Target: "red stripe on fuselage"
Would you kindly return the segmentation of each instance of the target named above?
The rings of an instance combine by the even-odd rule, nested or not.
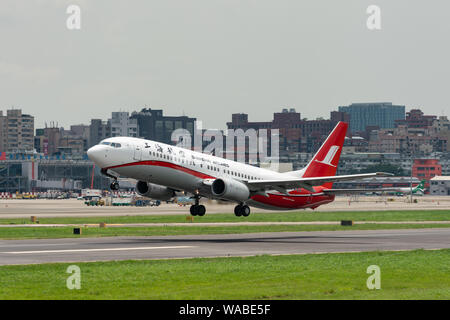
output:
[[[176,170],[181,171],[199,178],[204,179],[216,179],[216,178],[198,171],[192,170],[176,164],[168,162],[153,160],[148,160],[146,161],[141,161],[130,163],[113,166],[107,168],[105,169],[110,169],[112,170],[116,168],[126,167],[131,166],[137,166],[141,165],[148,166],[156,166],[170,168]]]

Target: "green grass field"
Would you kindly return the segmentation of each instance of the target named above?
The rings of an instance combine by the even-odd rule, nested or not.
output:
[[[66,279],[70,276],[66,271],[69,264],[51,264],[16,266],[0,266],[0,299],[450,299],[450,249],[431,251],[377,252],[275,256],[261,256],[238,258],[196,258],[196,259],[75,263],[81,270],[81,290],[69,290],[66,286]],[[369,290],[366,285],[369,275],[365,272],[370,265],[378,265],[381,271],[381,290]]]
[[[338,221],[343,220],[366,221],[450,221],[450,210],[406,210],[404,211],[364,211],[330,212],[298,211],[297,212],[253,213],[248,217],[237,217],[233,214],[207,214],[202,217],[194,217],[194,222],[239,222],[243,221],[250,222],[298,222],[321,221]],[[53,218],[37,218],[41,224],[84,224],[105,222],[106,223],[163,223],[186,222],[186,214],[174,215],[117,216],[101,217],[75,217]],[[0,219],[0,224],[31,224],[30,219]]]
[[[97,224],[103,222],[109,224],[144,223],[185,223],[190,225],[184,226],[124,227],[105,228],[87,227],[82,228],[82,237],[121,236],[179,235],[200,234],[216,234],[262,232],[307,231],[361,230],[386,229],[450,227],[450,224],[427,224],[426,221],[450,221],[450,212],[446,210],[427,210],[425,211],[379,211],[357,212],[291,212],[269,213],[255,213],[246,218],[235,216],[231,214],[213,214],[202,217],[194,217],[194,223],[186,222],[186,215],[169,215],[86,217],[50,218],[39,218],[39,224]],[[205,227],[195,226],[195,223],[204,222],[214,223],[225,222],[284,222],[339,221],[341,220],[366,221],[418,221],[424,224],[373,224],[355,225],[351,227],[344,227],[337,225],[291,225],[279,226],[275,225],[259,226],[209,226]],[[0,228],[0,239],[54,238],[80,237],[73,234],[73,227],[41,227],[37,228],[19,227],[12,228]],[[0,219],[0,224],[31,224],[30,219]]]

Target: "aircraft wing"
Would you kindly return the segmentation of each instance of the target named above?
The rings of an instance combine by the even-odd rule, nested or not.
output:
[[[335,195],[342,194],[355,194],[371,192],[389,192],[396,191],[399,189],[393,188],[381,188],[379,189],[325,189],[321,191],[325,194],[331,194]]]
[[[303,188],[314,193],[316,191],[312,188],[315,186],[319,186],[325,183],[330,182],[345,181],[375,177],[393,176],[389,173],[379,172],[376,173],[358,174],[351,175],[331,176],[312,177],[302,178],[295,178],[279,180],[250,180],[246,182],[250,190],[254,191],[275,190],[279,191],[283,193],[287,193],[287,189]]]

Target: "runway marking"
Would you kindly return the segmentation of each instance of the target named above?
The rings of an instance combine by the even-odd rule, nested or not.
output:
[[[29,244],[31,243],[23,244],[15,244],[13,245],[9,244],[5,245],[1,243],[0,244],[0,248],[7,247],[5,248],[13,246],[16,247],[36,247],[57,246],[77,245],[80,243],[54,243],[36,244]],[[11,241],[15,241],[13,240],[8,240]],[[23,240],[18,240],[21,241]]]
[[[87,252],[110,251],[121,251],[140,250],[144,250],[167,249],[177,249],[192,248],[196,246],[161,246],[159,247],[139,247],[115,248],[93,249],[75,249],[57,250],[53,250],[31,251],[21,251],[7,252],[3,252],[1,253],[18,254],[27,254],[48,253],[62,253],[83,252]]]

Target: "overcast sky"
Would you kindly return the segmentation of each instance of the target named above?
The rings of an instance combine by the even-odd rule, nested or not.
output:
[[[61,126],[82,123],[88,124],[91,118],[109,119],[112,111],[132,111],[144,107],[163,108],[167,116],[183,114],[201,119],[206,127],[224,128],[232,113],[247,112],[251,121],[264,121],[272,119],[272,113],[291,106],[308,118],[329,117],[330,110],[353,102],[386,101],[406,105],[406,110],[420,106],[426,114],[450,115],[450,2],[446,0],[348,0],[342,1],[326,0],[182,0],[178,1],[46,0],[1,0],[0,6],[0,110],[5,111],[13,106],[35,116],[35,127],[42,127],[45,122],[56,121]],[[71,3],[81,7],[81,30],[69,30],[66,26],[67,8]],[[377,4],[381,10],[381,30],[372,31],[367,28],[367,6]]]

